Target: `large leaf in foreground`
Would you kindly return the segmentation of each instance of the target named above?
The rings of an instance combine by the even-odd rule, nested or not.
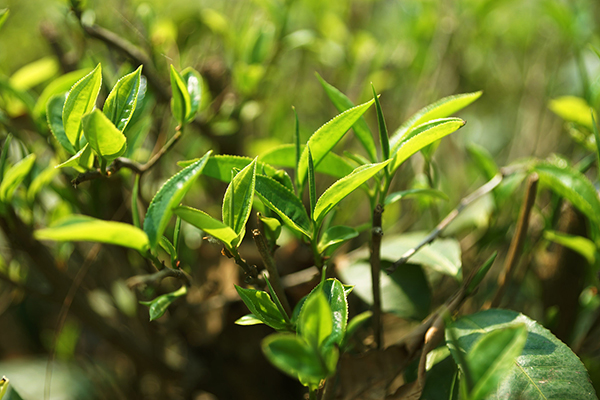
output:
[[[149,244],[148,237],[145,232],[134,226],[125,223],[101,220],[81,215],[72,215],[58,221],[49,228],[42,229],[34,231],[34,237],[39,240],[68,241],[83,241],[107,243],[135,249],[141,252],[147,251]]]
[[[104,113],[112,123],[116,126],[118,130],[123,131],[129,122],[136,108],[138,96],[140,88],[141,75],[142,65],[137,70],[120,78],[115,85],[106,100],[103,109]]]
[[[182,170],[167,181],[159,190],[152,200],[146,214],[143,227],[144,230],[148,236],[151,248],[155,249],[167,226],[172,215],[172,209],[179,204],[193,183],[201,173],[211,152],[209,151],[199,160]]]
[[[183,220],[191,224],[224,243],[230,250],[238,245],[238,236],[235,231],[227,225],[204,212],[200,210],[185,206],[181,206],[173,209],[174,214],[178,216]]]
[[[374,102],[374,99],[368,102],[350,109],[338,115],[318,129],[310,138],[307,145],[310,146],[315,167],[318,167],[321,161],[331,150],[354,124],[366,111]],[[302,153],[298,167],[298,183],[303,184],[306,178],[308,167],[308,150],[306,147]]]
[[[535,166],[533,170],[538,173],[541,183],[545,185],[556,193],[569,201],[592,221],[596,224],[600,226],[600,201],[597,193],[594,187],[585,176],[573,168],[569,167],[561,167],[545,162],[541,162]]]
[[[493,393],[489,395],[487,399],[577,399],[597,399],[595,392],[584,366],[575,354],[549,331],[524,315],[516,312],[507,310],[493,309],[462,317],[450,325],[447,329],[452,329],[458,343],[458,351],[468,353],[483,335],[494,330],[526,324],[528,333],[527,340],[520,356],[516,358],[513,368],[498,385]],[[447,335],[447,343],[456,360],[456,349]]]

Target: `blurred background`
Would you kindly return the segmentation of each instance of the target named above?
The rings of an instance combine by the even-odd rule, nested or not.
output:
[[[384,232],[429,230],[470,191],[485,181],[480,159],[472,156],[474,146],[501,166],[529,157],[547,158],[556,153],[574,165],[590,153],[589,130],[567,123],[548,107],[553,99],[568,95],[580,98],[598,111],[600,107],[600,59],[590,46],[600,48],[598,0],[337,0],[236,0],[76,1],[77,13],[66,0],[0,0],[0,7],[11,11],[0,31],[0,133],[15,135],[9,156],[16,162],[26,150],[38,154],[36,172],[67,158],[52,145],[43,109],[32,117],[23,103],[38,101],[47,85],[59,76],[102,63],[104,97],[118,78],[138,67],[134,60],[92,33],[99,27],[134,45],[148,57],[148,90],[133,127],[144,144],[131,158],[144,161],[175,130],[168,106],[168,66],[195,68],[204,78],[201,112],[195,124],[144,181],[140,191],[146,205],[166,178],[178,171],[176,162],[201,156],[211,148],[217,153],[255,156],[279,144],[293,142],[295,106],[303,141],[337,113],[316,76],[316,72],[358,104],[372,99],[371,82],[379,94],[390,134],[417,110],[447,95],[483,90],[482,98],[458,114],[468,125],[442,141],[431,164],[418,154],[406,163],[395,183],[397,189],[433,185],[449,195],[447,203],[418,200],[385,209]],[[27,255],[15,250],[5,236],[0,244],[2,279],[0,286],[0,375],[8,375],[24,400],[41,398],[52,370],[51,399],[265,399],[302,398],[303,388],[271,367],[260,352],[260,339],[270,332],[269,327],[237,327],[233,322],[246,312],[232,286],[239,281],[237,267],[220,254],[219,247],[202,240],[202,233],[185,225],[183,259],[195,282],[186,302],[177,303],[163,319],[148,323],[147,308],[136,303],[176,289],[175,282],[165,281],[161,287],[131,291],[124,281],[141,269],[142,259],[123,249],[64,243],[50,248],[58,269],[68,282],[82,280],[69,312],[64,312],[68,287],[49,301],[44,291],[47,285]],[[33,227],[45,226],[62,215],[76,213],[129,222],[132,176],[123,170],[117,178],[71,187],[74,171],[60,170],[34,204],[23,202],[23,219]],[[588,306],[585,333],[578,336],[556,320],[551,298],[569,294],[544,291],[543,275],[524,269],[521,289],[506,305],[558,330],[584,361],[597,388],[600,383],[597,313],[597,294],[586,271],[579,274],[573,309],[561,311],[575,318]],[[465,270],[475,266],[495,248],[504,256],[513,232],[523,190],[519,183],[504,201],[482,202],[448,233],[460,240]],[[284,276],[312,266],[310,252],[293,238],[283,239],[277,256]],[[224,184],[204,180],[190,191],[188,202],[218,217]],[[543,265],[547,248],[538,244],[545,211],[540,205],[537,233],[525,245],[526,262]],[[352,218],[355,226],[371,220],[364,198],[355,198],[335,218]],[[365,153],[349,134],[335,150]],[[296,301],[312,287],[309,279],[290,289],[289,296]],[[442,301],[457,285],[444,280],[433,298]],[[242,252],[250,262],[261,262],[250,243]],[[413,326],[389,317],[390,332]],[[75,304],[87,300],[95,312],[93,319]],[[369,307],[356,297],[351,304],[352,314]],[[373,132],[378,131],[375,112],[364,115]],[[342,251],[348,252],[365,243],[363,235]],[[318,185],[322,191],[332,180],[324,175]],[[587,296],[585,306],[577,302],[579,294]],[[55,354],[51,369],[47,369],[49,354]],[[25,100],[6,88],[25,94]]]

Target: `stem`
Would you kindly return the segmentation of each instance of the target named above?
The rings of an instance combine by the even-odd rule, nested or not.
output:
[[[462,199],[457,207],[453,210],[431,231],[429,235],[416,246],[405,252],[400,259],[393,263],[387,270],[388,274],[393,273],[399,266],[404,264],[419,250],[424,246],[430,243],[437,238],[448,225],[469,205],[481,197],[489,193],[501,183],[505,175],[505,174],[501,172],[494,176],[491,180],[466,197]]]
[[[254,229],[252,232],[254,241],[269,274],[270,280],[273,286],[273,290],[276,296],[275,297],[281,300],[285,312],[288,316],[292,316],[292,310],[285,294],[275,262],[270,252],[266,241],[260,230]],[[269,279],[266,283],[270,286]]]
[[[233,248],[231,249],[224,248],[223,253],[228,257],[234,259],[237,265],[241,267],[244,272],[246,276],[245,281],[246,283],[260,287],[264,287],[264,283],[258,277],[258,271],[255,265],[249,265],[239,254],[237,250]]]
[[[181,280],[185,286],[189,287],[191,286],[191,282],[188,276],[181,270],[169,268],[165,268],[152,274],[134,276],[128,279],[126,283],[131,288],[141,285],[157,286],[164,279],[168,277],[172,277]]]
[[[384,210],[382,204],[377,204],[373,212],[373,218],[371,236],[371,242],[370,257],[372,284],[373,302],[373,326],[376,345],[378,350],[382,348],[383,341],[381,317],[381,299],[380,276],[381,267],[380,262],[381,239],[383,235],[382,226],[382,214]]]

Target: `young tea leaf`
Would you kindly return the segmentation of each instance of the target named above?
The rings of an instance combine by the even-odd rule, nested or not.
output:
[[[173,209],[173,213],[185,221],[205,232],[207,234],[221,241],[229,249],[233,249],[239,244],[238,240],[238,236],[235,231],[227,225],[200,210],[185,206],[180,206]]]
[[[30,154],[18,162],[7,170],[0,184],[0,201],[5,202],[10,202],[17,187],[21,184],[33,167],[36,158],[36,154]]]
[[[469,283],[466,290],[466,294],[469,295],[476,289],[483,279],[487,274],[496,258],[497,254],[497,250],[490,257],[481,267],[475,274],[472,279]]]
[[[62,118],[65,134],[70,142],[76,150],[80,150],[79,138],[80,140],[82,129],[82,117],[93,110],[101,86],[102,78],[101,66],[99,63],[94,70],[74,84],[69,92],[63,108]]]
[[[332,119],[317,130],[310,138],[308,142],[312,153],[315,166],[317,168],[323,159],[354,124],[366,111],[374,102],[374,99],[368,102],[345,111]],[[302,186],[306,179],[308,167],[308,150],[306,147],[301,156],[300,162],[298,166],[298,181]]]
[[[115,125],[118,130],[123,131],[128,124],[136,108],[140,88],[142,65],[137,70],[119,79],[108,96],[104,104],[103,111],[110,121]]]
[[[390,153],[390,149],[388,133],[382,109],[377,95],[374,87],[372,84],[372,89],[375,102],[378,120],[379,134],[383,160],[388,160]]]
[[[109,162],[122,155],[125,151],[127,146],[126,139],[122,132],[118,129],[115,126],[100,110],[97,109],[83,117],[83,132],[90,146],[98,156]]]
[[[333,332],[333,323],[332,310],[322,290],[314,290],[308,297],[303,306],[298,319],[298,332],[313,349],[317,350],[321,345]]]
[[[210,151],[199,160],[184,169],[169,179],[159,190],[152,200],[148,208],[144,221],[143,228],[149,239],[150,247],[154,250],[158,244],[159,239],[163,234],[172,216],[172,209],[178,205],[199,175],[200,175],[211,153]]]
[[[186,84],[181,76],[171,64],[170,71],[170,75],[172,92],[171,107],[172,113],[180,126],[184,125],[187,121],[187,117],[191,111],[191,99]]]
[[[143,252],[147,251],[149,247],[148,237],[145,232],[140,229],[128,224],[119,222],[101,220],[81,215],[71,215],[58,221],[48,228],[37,230],[34,233],[34,237],[39,240],[66,241],[82,241],[106,243],[131,248]]]
[[[349,175],[339,180],[329,187],[321,196],[316,204],[313,219],[316,223],[320,223],[328,212],[343,199],[382,169],[388,164],[390,160],[380,163],[361,166],[356,169]]]
[[[46,110],[49,99],[54,96],[66,94],[75,83],[91,72],[92,68],[85,68],[67,73],[58,77],[46,86],[38,98],[33,110],[33,114],[38,118],[43,117],[43,115]],[[62,108],[61,110],[61,120],[62,118]]]
[[[245,231],[245,226],[251,212],[256,182],[256,159],[235,175],[227,189],[224,197],[222,209],[224,223],[232,228],[239,238],[240,243],[244,235]]]
[[[195,117],[199,109],[201,102],[201,96],[202,92],[201,83],[201,78],[197,71],[190,67],[188,67],[181,72],[181,77],[186,87],[189,96],[190,102],[190,107],[186,114],[186,123],[192,121]]]
[[[340,345],[345,336],[348,319],[348,309],[347,294],[344,286],[338,279],[327,279],[322,286],[322,290],[329,305],[332,313],[332,330],[331,334],[327,339],[327,343]]]
[[[48,124],[53,135],[62,147],[70,154],[75,154],[76,152],[74,147],[65,133],[62,117],[62,112],[66,100],[67,94],[62,94],[51,97],[47,103],[46,115]]]
[[[149,306],[150,320],[151,321],[155,320],[163,316],[169,306],[176,300],[181,297],[185,296],[187,293],[187,286],[183,286],[176,291],[166,294],[160,296],[156,298],[151,301],[140,301],[140,304],[144,305]]]
[[[264,322],[259,319],[253,314],[248,314],[244,316],[235,321],[235,324],[243,326],[249,326],[263,324]]]
[[[242,300],[254,316],[262,321],[262,322],[276,330],[286,330],[288,327],[284,317],[279,310],[276,305],[271,299],[267,292],[253,289],[245,289],[235,285],[235,287]]]
[[[301,338],[293,334],[272,334],[264,339],[262,343],[263,352],[270,362],[282,371],[297,379],[301,378],[304,382],[308,381],[317,382],[327,377],[328,373],[320,359],[320,355],[316,352]]]
[[[344,226],[333,226],[329,228],[325,231],[321,237],[317,246],[317,249],[320,254],[323,254],[329,247],[337,245],[358,236],[358,231],[352,227]]]

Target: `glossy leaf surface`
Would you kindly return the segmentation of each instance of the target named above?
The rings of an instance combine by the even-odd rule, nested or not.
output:
[[[108,96],[104,104],[103,111],[110,121],[115,125],[118,130],[123,131],[128,124],[136,108],[140,86],[142,65],[137,70],[120,78],[117,82]]]
[[[180,206],[173,209],[174,214],[178,216],[183,220],[198,228],[222,242],[230,249],[235,247],[238,243],[238,236],[232,228],[220,221],[212,217],[206,213],[200,210],[185,206]]]
[[[259,290],[241,288],[240,286],[234,285],[241,299],[255,317],[262,321],[262,322],[276,330],[285,330],[287,327],[286,321],[273,301],[267,292]]]
[[[155,320],[163,316],[169,306],[176,300],[181,297],[185,296],[187,293],[187,286],[183,286],[176,291],[162,295],[150,301],[140,301],[140,303],[144,305],[149,306],[150,320],[151,321]]]
[[[172,215],[172,209],[180,204],[183,198],[194,182],[201,173],[210,155],[210,151],[199,160],[184,169],[169,179],[159,190],[152,200],[148,208],[144,221],[143,229],[148,236],[151,248],[155,249],[159,240],[166,228]]]
[[[201,85],[201,78],[197,71],[189,67],[181,72],[181,76],[184,83],[185,84],[190,101],[190,107],[186,115],[186,122],[189,122],[194,119],[200,107],[202,90]]]
[[[66,99],[66,93],[51,97],[47,104],[46,115],[48,124],[53,135],[59,143],[68,153],[72,154],[76,153],[74,146],[66,135],[63,124],[62,116],[62,112]]]
[[[111,161],[120,156],[125,152],[127,146],[126,139],[122,132],[115,127],[115,125],[99,110],[97,109],[83,117],[83,131],[89,145],[98,156],[108,161]]]
[[[237,321],[236,319],[235,324],[245,326],[249,326],[263,324],[264,322],[259,319],[253,314],[247,314],[247,315],[240,317]]]
[[[131,248],[144,253],[149,247],[148,237],[144,231],[129,224],[118,222],[101,220],[81,215],[72,215],[58,221],[49,228],[37,230],[34,233],[35,238],[39,240],[68,241],[82,241],[106,243]]]
[[[315,290],[307,299],[303,306],[298,319],[298,332],[313,349],[318,349],[323,342],[332,334],[333,326],[332,310],[322,290]]]
[[[226,190],[223,202],[222,209],[223,222],[232,228],[235,233],[240,237],[240,241],[244,234],[245,230],[245,226],[251,212],[256,180],[256,160],[237,173]]]
[[[327,279],[322,286],[322,291],[330,307],[332,318],[332,329],[331,334],[327,339],[327,343],[330,344],[334,343],[338,345],[341,343],[344,338],[348,321],[348,309],[347,294],[343,285],[338,279]]]
[[[35,154],[30,154],[22,159],[7,170],[0,184],[0,201],[6,202],[10,202],[14,193],[18,186],[22,183],[33,167],[35,162],[36,156]]]
[[[187,87],[181,75],[175,69],[172,64],[170,67],[170,77],[172,93],[171,106],[171,110],[173,115],[179,124],[180,125],[184,124],[191,109],[191,103],[190,96],[187,90]]]

